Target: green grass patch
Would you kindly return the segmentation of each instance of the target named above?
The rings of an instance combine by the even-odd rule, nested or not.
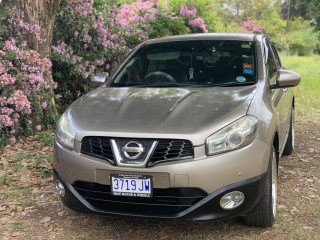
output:
[[[52,172],[50,171],[44,170],[40,170],[40,177],[43,178],[48,178],[52,177]]]
[[[5,185],[10,186],[11,181],[11,177],[7,174],[6,174],[0,178],[0,186],[1,186]]]
[[[26,159],[28,159],[35,155],[35,153],[26,151],[19,151],[16,155],[16,160],[20,161]]]
[[[51,164],[53,162],[52,157],[51,155],[47,156],[40,156],[36,157],[35,162],[34,160],[34,164],[37,168],[38,167],[42,164],[48,164],[46,163]]]
[[[14,164],[14,167],[16,171],[18,171],[22,169],[24,167],[22,163],[20,162],[18,162]]]
[[[54,137],[52,133],[52,131],[48,130],[49,131],[45,131],[39,132],[38,136],[45,146],[52,146],[54,141]]]
[[[295,88],[296,104],[296,113],[300,118],[299,119],[303,121],[308,121],[311,116],[311,120],[316,118],[320,116],[320,56],[315,55],[313,56],[306,57],[292,56],[288,57],[282,56],[281,58],[284,65],[286,69],[292,70],[298,72],[301,76],[301,82],[298,87]]]

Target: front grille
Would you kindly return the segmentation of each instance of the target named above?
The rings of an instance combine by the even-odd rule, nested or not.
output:
[[[148,166],[152,166],[156,164],[161,162],[173,160],[177,160],[185,158],[193,157],[193,147],[191,142],[190,141],[182,140],[159,140],[158,144],[151,158],[148,163]]]
[[[84,137],[82,141],[81,149],[81,153],[82,153],[99,158],[106,160],[115,166],[115,162],[110,141],[110,139],[106,137]]]
[[[192,142],[185,140],[174,139],[176,140],[168,139],[160,139],[146,166],[151,167],[159,163],[168,161],[179,160],[187,158],[192,158],[194,155]],[[102,159],[106,160],[113,165],[116,165],[115,160],[110,142],[111,138],[106,137],[88,136],[83,138],[81,146],[81,153],[82,153]],[[143,142],[146,150],[145,156],[146,156],[150,148],[153,141],[157,141],[154,139],[137,139],[142,142]],[[131,139],[119,138],[114,138],[118,144],[121,143],[117,148],[122,149],[121,144],[123,145]]]
[[[175,188],[161,189],[153,188],[153,197],[149,198],[115,196],[111,195],[111,189],[110,185],[103,185],[95,183],[82,182],[78,181],[73,185],[77,192],[92,205],[100,210],[110,212],[156,216],[168,216],[176,214],[192,206],[208,195],[205,192],[197,188]]]

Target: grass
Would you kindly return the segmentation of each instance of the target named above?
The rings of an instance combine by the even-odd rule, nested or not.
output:
[[[23,151],[19,151],[16,156],[16,160],[20,161],[28,158],[32,157],[33,153],[31,152]]]
[[[301,74],[302,79],[300,85],[295,89],[296,103],[296,115],[303,117],[299,119],[303,121],[313,120],[320,117],[320,97],[319,99],[320,81],[319,77],[320,75],[320,56],[315,55],[308,57],[302,57],[296,56],[286,57],[282,56],[281,58],[283,64],[287,69],[295,71]]]
[[[11,182],[11,177],[7,174],[6,174],[0,178],[0,186],[7,185],[9,186]]]
[[[38,134],[39,137],[42,142],[43,142],[44,146],[52,146],[54,141],[54,137],[52,133],[53,132],[49,130],[47,131],[43,131]]]
[[[38,167],[42,164],[44,163],[48,163],[51,164],[53,160],[52,161],[52,156],[40,156],[36,157],[36,158],[34,162],[34,164],[37,168]]]

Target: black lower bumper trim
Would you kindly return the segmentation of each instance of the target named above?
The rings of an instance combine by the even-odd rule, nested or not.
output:
[[[91,204],[71,185],[66,181],[54,169],[54,179],[60,181],[64,186],[66,191],[65,196],[61,198],[62,202],[68,207],[72,209],[84,212],[115,217],[134,218],[141,218],[165,220],[197,220],[199,221],[224,219],[243,215],[254,207],[262,197],[264,191],[266,178],[266,173],[253,178],[226,186],[205,197],[193,205],[177,213],[173,214],[159,213],[148,210],[134,211],[130,211],[130,208],[109,208],[107,211]],[[221,208],[219,203],[222,196],[230,191],[240,191],[245,195],[245,199],[242,205],[232,210],[224,210]]]

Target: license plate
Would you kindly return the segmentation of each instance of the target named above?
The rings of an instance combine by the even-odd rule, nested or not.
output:
[[[111,176],[110,174],[111,182],[111,191],[112,195],[120,196],[139,197],[152,197],[152,180],[151,176],[141,175],[119,174],[112,174]]]

